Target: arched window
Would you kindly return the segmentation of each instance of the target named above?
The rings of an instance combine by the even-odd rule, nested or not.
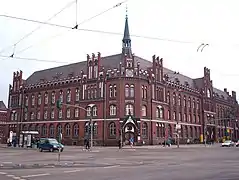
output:
[[[94,122],[93,127],[93,131],[94,135],[97,135],[98,133],[98,126],[97,122]]]
[[[58,112],[58,118],[60,118],[61,120],[62,116],[62,110],[61,108]]]
[[[71,134],[71,129],[70,124],[66,124],[65,128],[66,136],[70,136]]]
[[[109,135],[112,136],[116,136],[116,126],[114,122],[111,122],[109,125]]]
[[[63,91],[61,89],[60,92],[59,98],[60,102],[63,102]]]
[[[29,101],[27,94],[25,97],[25,106],[28,106],[28,99]]]
[[[48,113],[47,111],[44,111],[44,118],[46,121]]]
[[[176,120],[176,112],[174,110],[173,115],[173,119]]]
[[[44,104],[47,105],[48,103],[48,95],[47,91],[44,95]]]
[[[147,137],[148,133],[148,127],[145,121],[142,125],[142,135],[143,137]]]
[[[191,108],[191,98],[189,96],[188,101],[188,108]]]
[[[35,104],[35,97],[34,93],[31,97],[32,106],[36,105]]]
[[[39,92],[38,97],[38,105],[41,105],[41,94]]]
[[[69,88],[67,91],[67,101],[68,103],[71,102],[71,90]]]
[[[187,121],[187,115],[188,114],[184,113],[184,118],[183,119],[186,123]]]
[[[91,107],[87,107],[86,110],[87,110],[86,114],[88,117],[91,116]]]
[[[80,89],[76,88],[76,92],[75,97],[76,95],[76,101],[79,101],[80,93],[79,94],[79,90]]]
[[[52,123],[49,127],[49,133],[50,137],[54,137],[54,125]]]
[[[195,100],[193,97],[193,109],[196,107]]]
[[[52,92],[51,95],[51,103],[54,104],[55,102],[55,92]]]
[[[167,92],[167,95],[166,100],[169,105],[170,103],[170,92]]]
[[[37,114],[37,120],[40,120],[41,116],[40,111],[38,111]]]
[[[75,108],[75,117],[78,118],[79,116],[79,108]]]
[[[39,134],[41,134],[41,127],[38,125],[37,126],[36,124],[35,129]]]
[[[125,97],[129,97],[129,85],[127,83],[125,86]]]
[[[130,85],[130,97],[134,97],[134,85]]]
[[[134,108],[132,104],[127,104],[125,108],[125,114],[128,115],[133,115],[134,113]]]
[[[176,95],[177,94],[173,93],[173,105],[176,105]]]
[[[199,104],[199,99],[197,99],[197,107],[195,108],[199,109],[200,103]]]
[[[71,110],[69,109],[67,109],[67,118],[70,118],[71,116]]]
[[[28,117],[28,113],[26,111],[24,115],[24,120],[27,120]]]
[[[57,134],[58,136],[61,132],[62,134],[62,126],[63,125],[59,124],[57,126]]]
[[[164,116],[164,110],[162,106],[158,106],[156,109],[156,118],[163,118]]]
[[[178,98],[178,105],[181,106],[181,95],[179,93]]]
[[[54,114],[55,116],[54,108],[51,112],[51,119],[54,119]]]
[[[117,111],[116,106],[117,105],[110,105],[110,114],[111,116],[115,116],[116,114],[116,109]]]
[[[186,107],[186,96],[184,96],[183,99],[183,106]]]
[[[113,90],[113,96],[116,97],[117,95],[117,89],[116,85],[114,85]]]
[[[45,124],[43,124],[42,127],[42,135],[45,136],[47,135],[47,128]]]
[[[211,97],[211,93],[209,88],[207,91],[207,97],[210,98]]]
[[[97,116],[97,106],[94,106],[92,110],[93,116]]]
[[[79,125],[78,124],[74,124],[73,128],[74,136],[77,137],[79,136]]]
[[[35,113],[33,112],[31,112],[31,120],[34,120],[35,116]]]
[[[147,116],[147,107],[144,105],[143,104],[141,111],[141,115],[143,116]]]
[[[109,96],[110,98],[113,97],[113,88],[111,84],[109,87]]]

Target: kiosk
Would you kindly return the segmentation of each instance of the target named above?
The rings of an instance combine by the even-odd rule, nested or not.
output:
[[[36,136],[40,133],[37,131],[22,131],[20,135],[19,144],[20,147],[25,147],[30,148],[28,147],[32,148],[32,146],[36,144],[35,140],[36,141],[35,135]]]

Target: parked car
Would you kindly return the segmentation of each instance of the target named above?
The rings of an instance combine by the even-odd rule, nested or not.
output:
[[[239,147],[239,139],[235,144],[236,147]]]
[[[43,150],[47,150],[51,152],[58,151],[59,151],[60,148],[61,153],[64,149],[64,145],[63,145],[56,140],[57,139],[49,138],[41,138],[39,144],[39,146],[38,147],[40,152],[45,151]]]
[[[234,146],[234,143],[230,140],[226,140],[226,141],[222,143],[222,147],[230,147]]]

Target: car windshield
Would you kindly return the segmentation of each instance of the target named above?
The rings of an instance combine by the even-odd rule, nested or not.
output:
[[[232,142],[228,140],[226,141],[224,142],[226,143],[228,143]]]
[[[49,139],[49,142],[52,144],[58,144],[58,141],[55,139]]]

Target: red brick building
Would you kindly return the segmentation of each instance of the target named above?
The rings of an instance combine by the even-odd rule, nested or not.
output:
[[[7,137],[7,132],[6,128],[7,116],[8,112],[6,107],[3,101],[0,101],[0,143],[6,143]]]
[[[207,134],[207,140],[218,140],[226,136],[237,138],[239,134],[237,128],[236,113],[238,105],[236,99],[236,93],[233,91],[231,95],[226,90],[222,91],[213,87],[213,83],[210,77],[210,70],[205,67],[203,77],[197,79],[193,79],[184,75],[175,72],[164,67],[162,58],[154,55],[150,61],[137,56],[132,53],[130,36],[128,24],[128,18],[126,17],[122,49],[121,53],[106,57],[102,57],[100,53],[88,55],[85,61],[35,72],[25,80],[22,79],[22,71],[13,73],[13,83],[9,89],[9,108],[11,108],[11,115],[8,124],[9,129],[17,133],[19,129],[26,130],[35,130],[39,131],[41,137],[57,137],[60,131],[63,133],[63,142],[66,144],[83,144],[83,139],[88,133],[88,125],[91,112],[92,112],[94,127],[94,139],[96,144],[103,145],[107,145],[116,144],[122,129],[122,136],[125,141],[132,136],[138,141],[143,141],[147,144],[158,144],[164,141],[165,137],[175,137],[175,129],[177,122],[182,127],[179,132],[181,144],[188,139],[199,142],[203,134]],[[70,106],[65,105],[59,110],[56,106],[57,99]],[[230,134],[226,134],[225,129],[231,129]],[[87,110],[80,108],[71,105],[81,106]],[[94,104],[90,108],[89,104]]]

